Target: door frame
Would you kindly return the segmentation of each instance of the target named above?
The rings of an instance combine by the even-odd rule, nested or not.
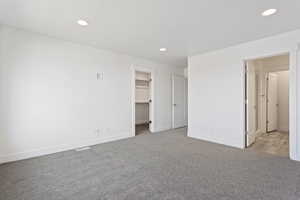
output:
[[[243,117],[244,133],[243,144],[244,148],[247,148],[246,143],[247,131],[247,127],[246,96],[246,78],[247,74],[246,67],[246,62],[250,60],[258,59],[289,54],[289,70],[290,74],[289,81],[289,120],[290,118],[289,125],[289,158],[295,160],[300,160],[300,153],[298,153],[300,143],[297,140],[298,136],[297,131],[297,108],[296,104],[297,96],[297,70],[299,63],[298,58],[298,54],[300,53],[298,44],[295,48],[285,51],[276,52],[269,54],[264,55],[245,58],[242,61],[242,70],[244,75],[242,76],[243,92],[242,94],[244,103],[243,106],[243,112],[244,119]]]
[[[176,77],[180,77],[184,79],[184,92],[183,90],[184,98],[184,103],[183,108],[184,112],[183,110],[184,118],[185,122],[186,122],[187,112],[186,108],[187,98],[186,93],[187,95],[186,86],[187,82],[187,78],[185,76],[176,74],[173,73],[172,76],[172,128],[175,129],[175,109],[174,107],[175,99],[174,95],[175,91],[174,78]],[[185,123],[183,127],[187,126],[187,124]]]
[[[150,73],[151,77],[150,86],[150,96],[151,102],[149,105],[149,119],[151,122],[149,125],[149,131],[151,132],[155,132],[155,117],[154,112],[155,100],[154,96],[155,92],[154,84],[155,80],[155,77],[154,70],[153,70],[149,68],[133,65],[131,67],[131,116],[131,123],[132,121],[131,128],[131,132],[132,136],[133,136],[137,135],[135,133],[135,104],[136,106],[135,97],[136,82],[135,79],[136,75],[136,71],[148,73]]]
[[[249,145],[249,140],[253,134],[249,134],[247,133],[251,131],[246,130],[248,129],[248,112],[246,111],[250,110],[248,108],[249,101],[248,92],[248,87],[249,87],[248,83],[248,79],[249,75],[248,76],[249,69],[248,62],[251,60],[246,60],[244,64],[245,75],[244,78],[245,83],[244,84],[244,93],[245,119],[245,148],[246,148],[252,145],[255,141],[251,140]],[[255,86],[254,88],[255,92],[254,97],[256,102],[255,103],[255,126],[254,135],[256,135],[258,130],[256,129],[258,121],[258,112],[257,89],[258,86],[257,81],[257,74],[254,70],[254,72],[252,72],[254,76]]]

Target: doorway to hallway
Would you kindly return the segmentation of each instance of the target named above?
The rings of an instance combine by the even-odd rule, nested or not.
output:
[[[246,143],[246,147],[252,150],[283,156],[289,156],[289,54],[282,55],[256,59],[246,61],[246,78],[245,89],[246,105],[245,103],[246,111],[246,133],[245,137]]]

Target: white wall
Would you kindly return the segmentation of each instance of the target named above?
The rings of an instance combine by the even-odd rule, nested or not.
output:
[[[172,107],[171,92],[171,75],[175,73],[183,75],[183,68],[179,68],[156,63],[146,60],[118,54],[90,47],[63,41],[45,36],[4,26],[1,26],[0,31],[0,122],[0,163],[64,150],[132,136],[132,108],[131,103],[132,81],[132,65],[153,69],[155,78],[154,86],[155,92],[154,100],[155,104],[155,113],[154,130],[158,131],[172,128],[171,111]],[[96,80],[96,72],[103,73],[103,80]]]
[[[189,96],[189,123],[188,136],[232,146],[244,149],[245,142],[244,91],[244,61],[246,60],[285,53],[290,53],[290,84],[290,103],[291,107],[290,112],[290,138],[290,157],[293,159],[299,159],[300,151],[300,144],[296,144],[296,141],[300,141],[299,133],[297,137],[296,119],[298,123],[300,118],[296,118],[300,110],[296,106],[296,95],[300,94],[300,87],[296,87],[296,82],[300,72],[296,70],[296,62],[298,54],[298,44],[300,41],[300,30],[295,31],[239,45],[199,55],[192,56],[188,58]]]
[[[277,72],[278,76],[278,105],[279,103],[278,110],[278,130],[284,132],[288,132],[289,130],[289,72],[287,71],[280,71],[282,72]]]

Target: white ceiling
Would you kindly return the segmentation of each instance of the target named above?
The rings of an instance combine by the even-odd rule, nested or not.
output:
[[[182,66],[186,66],[186,56],[226,47],[236,44],[300,28],[300,0],[294,0],[0,0],[0,23],[9,25],[41,33],[71,41],[87,44],[127,54],[151,59],[159,62]],[[278,14],[268,17],[262,17],[260,12],[269,8],[278,8]],[[91,24],[87,27],[81,27],[75,23],[79,19],[86,19]],[[163,53],[158,50],[162,47],[167,47],[168,51]]]

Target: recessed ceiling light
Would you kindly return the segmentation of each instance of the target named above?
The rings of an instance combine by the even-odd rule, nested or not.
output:
[[[269,10],[264,10],[266,11],[262,12],[262,16],[269,16],[275,14],[277,11],[277,9],[267,9]]]
[[[77,23],[81,26],[87,26],[88,24],[88,22],[84,20],[78,20]]]
[[[163,52],[167,51],[167,48],[161,48],[159,49],[162,53]]]

